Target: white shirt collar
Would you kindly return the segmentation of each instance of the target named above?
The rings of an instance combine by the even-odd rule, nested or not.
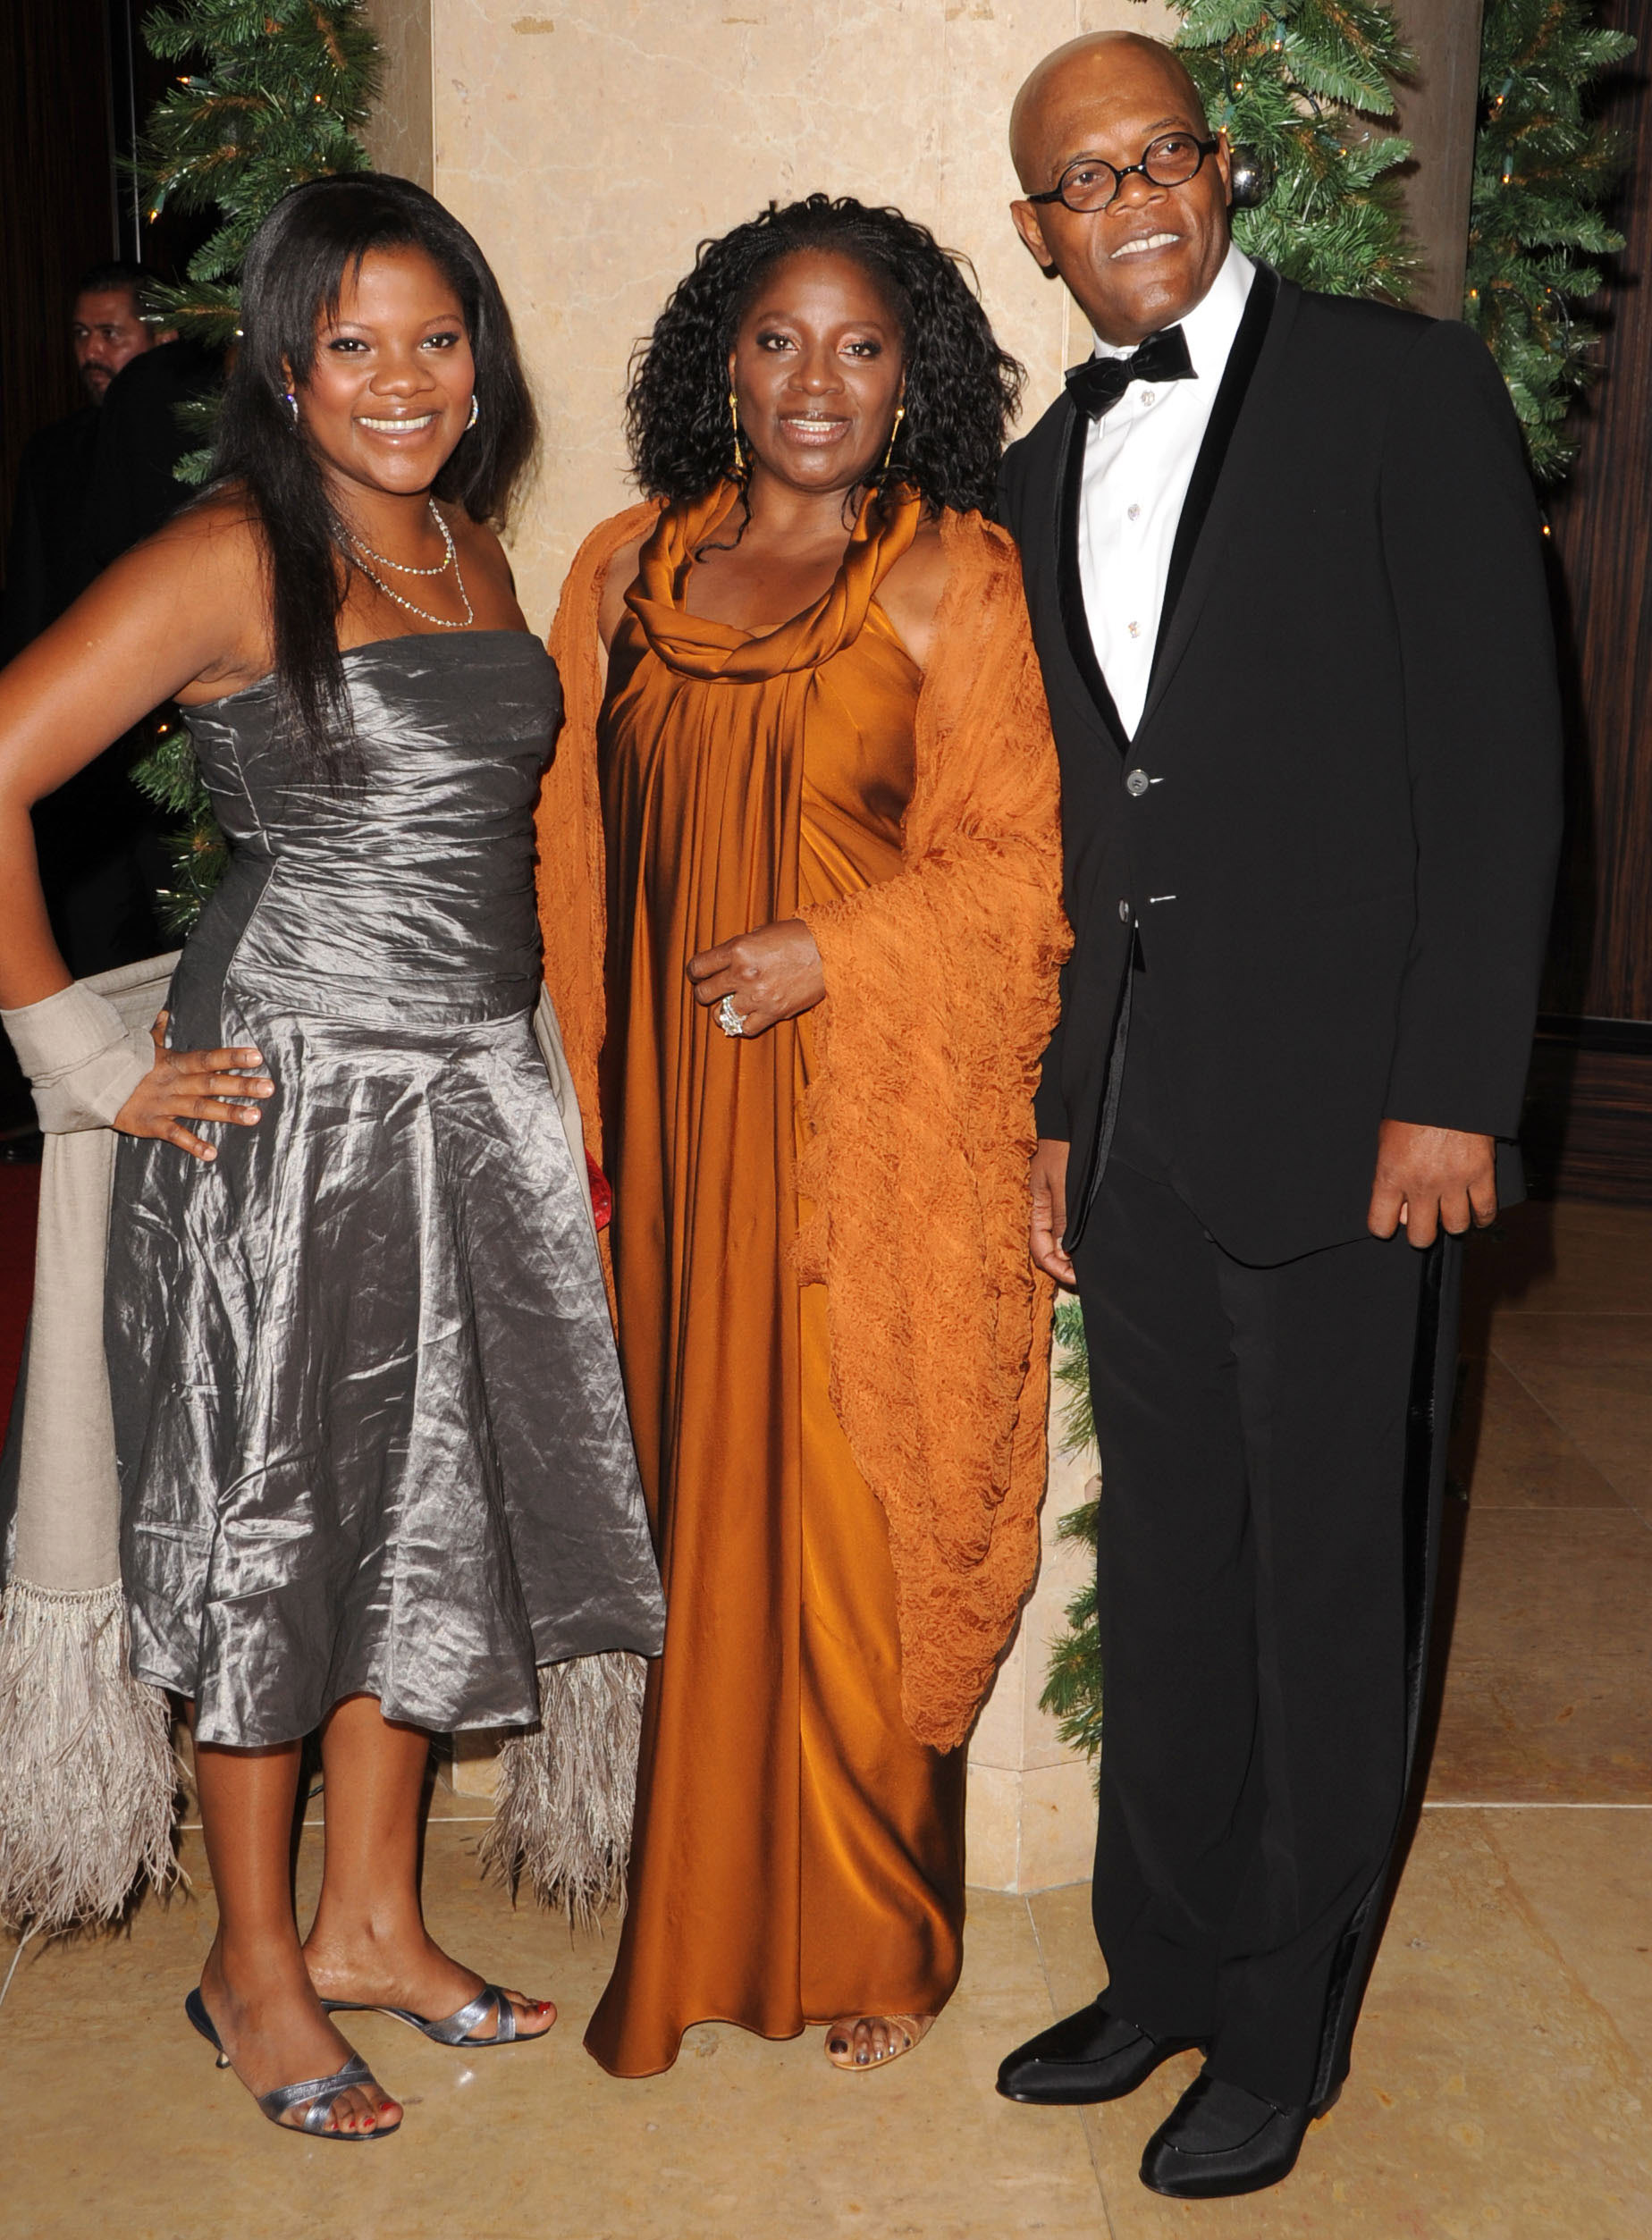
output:
[[[1231,241],[1226,258],[1206,295],[1180,322],[1195,374],[1203,379],[1220,378],[1241,323],[1254,275],[1254,264]],[[1095,337],[1094,356],[1125,358],[1133,354],[1134,345],[1113,346]]]

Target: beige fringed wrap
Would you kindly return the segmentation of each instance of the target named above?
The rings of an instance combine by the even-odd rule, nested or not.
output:
[[[119,1495],[103,1338],[103,1296],[115,1138],[109,1124],[154,1061],[148,1029],[165,1000],[175,954],[97,975],[34,1006],[0,1014],[31,1083],[45,1138],[33,1302],[25,1377],[15,1535],[0,1604],[0,1927],[41,1935],[116,1917],[140,1882],[163,1891],[180,1877],[171,1840],[179,1785],[162,1693],[131,1678],[119,1558]],[[542,1728],[505,1742],[496,1821],[485,1845],[485,1865],[514,1888],[525,1874],[539,1897],[583,1922],[620,1891],[628,1846],[645,1662],[616,1653],[569,1661],[541,1672]],[[543,990],[534,1026],[589,1210],[581,1123],[553,1007]]]
[[[27,1008],[0,1014],[32,1084],[45,1136],[33,1303],[26,1364],[14,1547],[0,1605],[0,1925],[42,1934],[117,1916],[139,1881],[163,1890],[178,1876],[171,1840],[177,1782],[163,1696],[131,1677],[119,1559],[119,1497],[102,1333],[105,1260],[115,1139],[108,1124],[154,1062],[149,1027],[164,1001],[175,956],[101,973]]]

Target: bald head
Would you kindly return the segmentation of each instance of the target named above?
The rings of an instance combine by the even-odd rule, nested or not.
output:
[[[1206,295],[1227,256],[1230,171],[1225,139],[1211,135],[1201,98],[1181,57],[1162,43],[1134,33],[1112,32],[1081,37],[1055,50],[1036,66],[1016,97],[1010,124],[1011,150],[1024,197],[1012,205],[1012,217],[1026,247],[1048,275],[1059,274],[1103,341],[1130,347],[1185,316]]]
[[[1209,131],[1202,99],[1179,55],[1165,43],[1132,31],[1104,31],[1080,36],[1052,51],[1033,68],[1016,96],[1009,121],[1010,152],[1023,189],[1036,192],[1054,183],[1048,173],[1052,152],[1065,149],[1071,122],[1117,92],[1121,78],[1134,87],[1159,80],[1176,107]]]

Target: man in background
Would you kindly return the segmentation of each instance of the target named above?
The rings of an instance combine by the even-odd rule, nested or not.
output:
[[[0,663],[9,661],[71,605],[92,575],[81,528],[92,478],[98,432],[98,412],[115,377],[127,364],[172,335],[156,333],[142,315],[141,292],[147,278],[141,266],[123,260],[95,265],[81,277],[73,296],[69,325],[70,341],[88,403],[31,436],[21,455],[7,554],[4,601],[0,607]]]
[[[67,337],[88,401],[74,412],[35,433],[21,452],[0,601],[0,666],[11,661],[63,613],[114,552],[100,552],[95,540],[100,486],[124,487],[117,455],[129,447],[109,440],[123,372],[161,355],[176,339],[145,318],[142,298],[149,276],[135,262],[114,261],[95,265],[80,277],[72,299]],[[155,893],[164,869],[152,809],[129,781],[129,768],[143,740],[135,734],[114,746],[35,812],[37,847],[57,939],[76,975],[85,976],[154,954],[165,946],[155,913]],[[0,1060],[0,1133],[13,1121],[26,1127],[30,1109],[6,1051]],[[187,494],[176,485],[173,505]]]

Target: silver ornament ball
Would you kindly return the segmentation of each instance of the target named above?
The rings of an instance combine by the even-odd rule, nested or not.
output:
[[[1232,206],[1236,210],[1255,208],[1266,200],[1273,187],[1276,174],[1273,164],[1258,151],[1244,146],[1235,146],[1231,150],[1230,167]]]

